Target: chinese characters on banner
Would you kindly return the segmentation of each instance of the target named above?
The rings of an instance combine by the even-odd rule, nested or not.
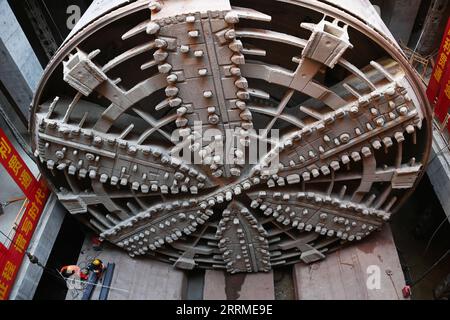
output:
[[[437,58],[436,64],[431,77],[427,91],[427,95],[429,100],[435,108],[435,113],[440,122],[443,123],[448,117],[448,113],[450,106],[450,18],[449,18],[442,42]],[[450,132],[450,123],[449,121],[448,126]]]
[[[33,175],[24,162],[20,156],[13,147],[4,133],[0,128],[0,161],[3,166],[28,198],[32,197],[35,185],[33,185],[34,180],[35,180]]]
[[[26,253],[27,249],[49,196],[49,190],[44,180],[37,180],[33,175],[11,143],[2,129],[0,127],[0,163],[8,172],[27,197],[27,203],[25,211],[12,240],[9,249],[0,244],[0,300],[4,300],[8,299],[18,272]]]

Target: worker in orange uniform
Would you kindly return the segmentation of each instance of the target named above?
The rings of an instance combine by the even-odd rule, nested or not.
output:
[[[60,271],[60,272],[65,278],[69,278],[73,276],[73,275],[77,275],[81,280],[88,280],[88,276],[86,273],[82,272],[80,267],[75,265],[71,265],[67,266],[64,266]]]

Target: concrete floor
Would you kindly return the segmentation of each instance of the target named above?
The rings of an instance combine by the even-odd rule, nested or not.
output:
[[[95,250],[92,244],[92,236],[87,236],[78,261],[78,265],[84,269],[94,259],[98,258],[102,260],[105,265],[110,262],[116,264],[114,275],[108,300],[180,300],[185,298],[186,280],[186,276],[184,272],[174,269],[171,265],[143,258],[132,259],[123,251],[113,247],[105,243],[100,251]],[[69,290],[66,300],[81,300],[83,290],[77,289]],[[99,294],[101,290],[101,280],[92,295],[92,300],[98,300]]]
[[[295,298],[294,280],[293,278],[292,265],[287,267],[282,267],[274,270],[274,275],[275,297],[276,300],[294,300]]]

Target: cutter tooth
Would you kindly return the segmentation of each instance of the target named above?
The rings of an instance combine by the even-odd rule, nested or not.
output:
[[[149,22],[146,29],[147,34],[151,34],[152,35],[158,33],[160,29],[160,25],[154,22]]]
[[[180,52],[183,53],[188,53],[190,51],[190,47],[187,45],[184,45],[180,46]]]
[[[312,168],[311,173],[315,179],[316,178],[320,175],[320,173],[318,169],[313,169]]]
[[[302,172],[302,177],[304,181],[310,181],[311,179],[311,174],[308,172],[304,172],[303,174]]]
[[[186,16],[185,20],[187,23],[191,23],[191,24],[195,22],[196,21],[196,17],[191,15],[187,15],[189,16]]]
[[[330,169],[326,166],[322,166],[320,170],[321,170],[322,173],[326,176],[330,174],[331,173]]]
[[[375,150],[379,150],[382,146],[381,142],[377,140],[373,142],[372,141],[372,145]]]
[[[397,132],[394,134],[394,138],[398,141],[396,142],[401,143],[405,141],[405,138],[402,132]]]
[[[372,153],[369,147],[363,147],[361,151],[362,155],[366,158],[371,156],[372,154]]]
[[[415,127],[412,125],[408,125],[406,128],[406,132],[409,134],[413,134],[415,131]]]
[[[287,176],[286,181],[287,179],[288,184],[296,184],[300,182],[301,180],[300,175],[296,174],[292,174],[292,175]]]
[[[348,155],[343,155],[341,158],[341,160],[343,164],[346,164],[350,163],[350,159]]]
[[[391,138],[389,137],[385,137],[383,140],[383,145],[384,143],[385,147],[389,148],[390,147],[393,145],[393,142]]]
[[[193,30],[188,32],[188,36],[191,38],[198,38],[200,36],[200,32],[197,30]]]
[[[357,152],[353,152],[351,155],[352,159],[356,162],[357,162],[361,160],[361,157],[359,153]]]

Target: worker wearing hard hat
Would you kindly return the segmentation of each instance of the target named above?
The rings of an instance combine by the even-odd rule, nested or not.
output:
[[[103,262],[99,259],[94,259],[89,265],[87,268],[89,271],[96,273],[99,277],[103,272],[103,271],[105,268]]]

